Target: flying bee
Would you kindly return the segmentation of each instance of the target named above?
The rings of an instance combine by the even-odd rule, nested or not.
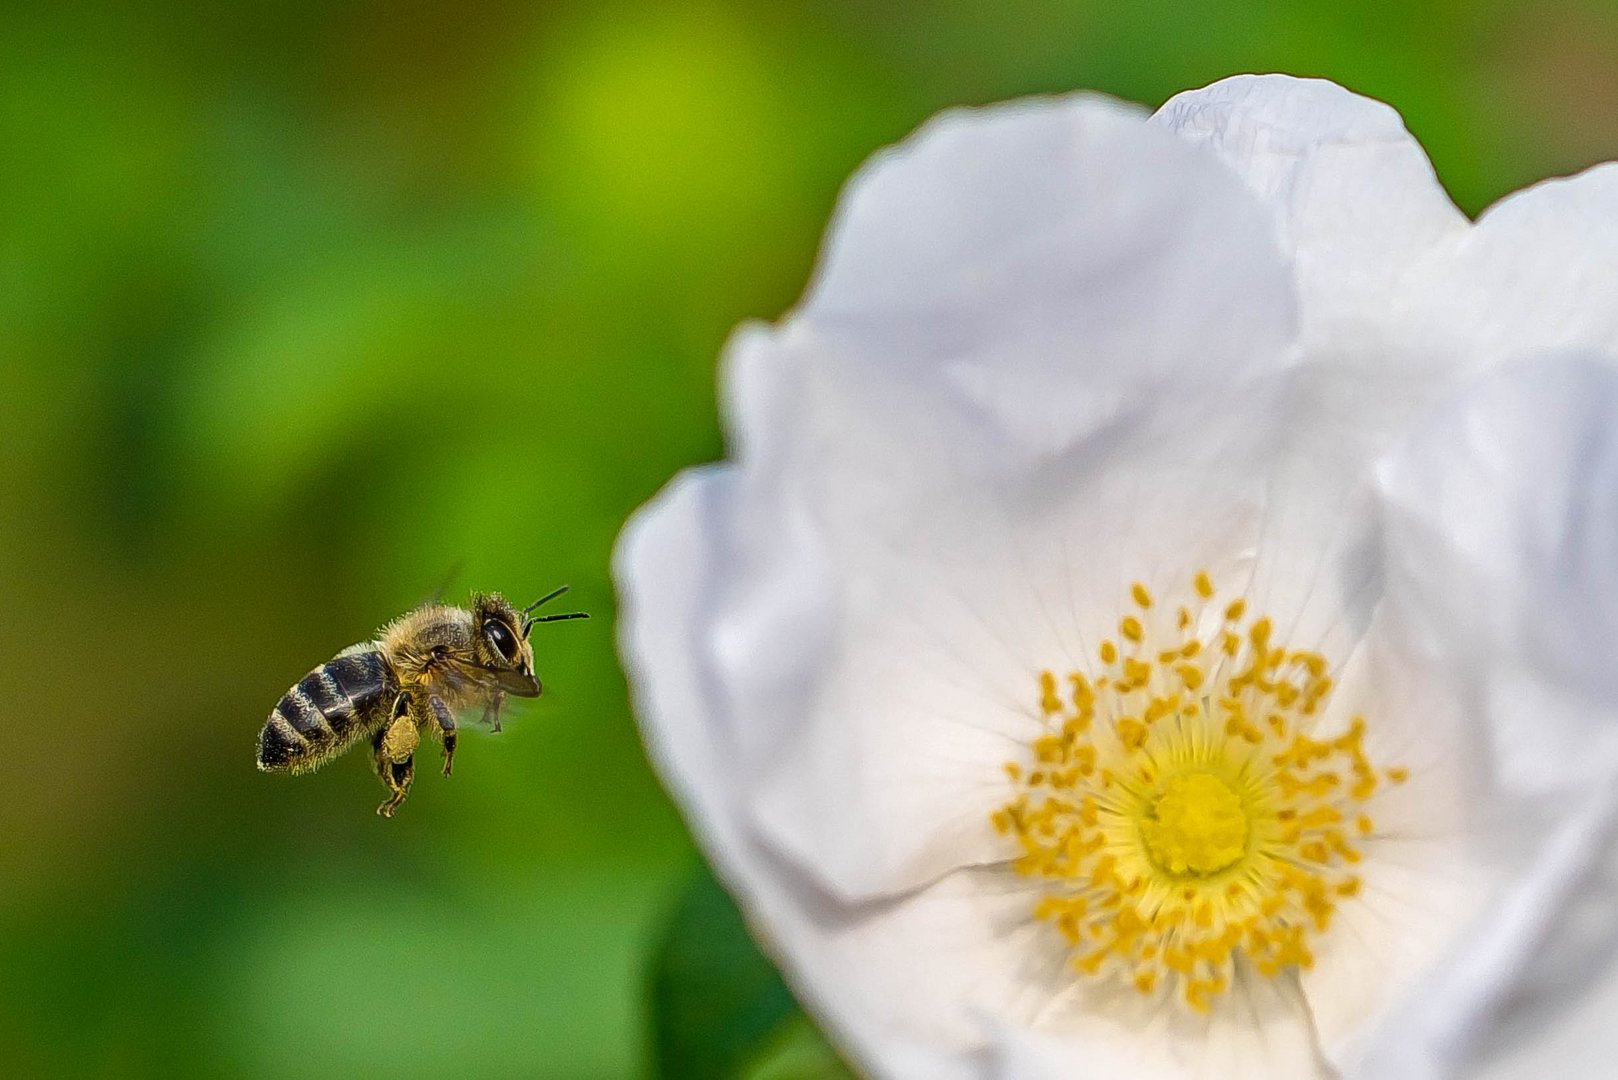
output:
[[[267,772],[302,773],[312,771],[362,739],[370,739],[375,770],[390,794],[376,812],[390,818],[407,795],[414,777],[413,756],[425,731],[442,742],[444,776],[450,776],[456,744],[456,712],[482,704],[484,720],[497,732],[506,696],[535,697],[541,693],[528,638],[534,624],[589,617],[583,611],[532,617],[530,612],[568,591],[564,585],[519,612],[498,593],[473,594],[470,610],[430,601],[384,626],[376,640],[352,646],[305,676],[280,699],[259,734],[257,768]]]

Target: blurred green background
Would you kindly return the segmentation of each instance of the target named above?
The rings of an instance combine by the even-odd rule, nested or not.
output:
[[[679,467],[721,455],[712,381],[716,352],[738,319],[779,315],[800,293],[839,185],[862,158],[946,105],[1085,86],[1147,103],[1243,69],[1322,74],[1397,105],[1468,212],[1531,180],[1618,155],[1618,8],[1595,0],[1414,2],[1392,17],[1335,1],[1266,6],[1197,0],[973,5],[872,0],[656,5],[390,2],[37,6],[0,14],[0,763],[0,1072],[7,1076],[408,1076],[610,1078],[652,1074],[648,978],[666,923],[698,858],[643,760],[614,656],[609,550],[622,519]],[[515,708],[502,735],[467,734],[453,781],[426,752],[414,792],[394,822],[372,814],[381,792],[361,751],[303,779],[257,775],[251,764],[256,730],[280,694],[308,669],[432,592],[458,567],[449,596],[495,587],[523,602],[564,581],[596,619],[535,630],[546,698]]]

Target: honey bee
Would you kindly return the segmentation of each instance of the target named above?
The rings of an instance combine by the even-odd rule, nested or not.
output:
[[[530,612],[568,591],[564,585],[519,612],[498,593],[473,594],[470,610],[429,601],[385,626],[374,641],[351,646],[298,681],[271,711],[258,739],[257,764],[261,771],[297,774],[312,771],[362,739],[370,738],[375,771],[390,794],[376,812],[390,818],[407,795],[414,776],[413,757],[425,730],[442,742],[444,776],[450,776],[457,737],[456,712],[482,704],[484,720],[497,732],[506,696],[535,697],[541,693],[528,636],[534,624],[589,617],[583,611],[537,617]]]

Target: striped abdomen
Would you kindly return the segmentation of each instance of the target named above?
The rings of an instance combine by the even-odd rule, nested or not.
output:
[[[387,705],[396,689],[395,680],[381,653],[370,646],[356,646],[309,673],[284,695],[266,721],[259,740],[257,762],[261,770],[300,772],[312,769],[374,731],[387,716]]]

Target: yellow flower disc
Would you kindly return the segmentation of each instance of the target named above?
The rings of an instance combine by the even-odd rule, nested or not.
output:
[[[1015,871],[1049,883],[1033,914],[1055,926],[1077,970],[1087,976],[1124,978],[1146,995],[1174,985],[1183,1003],[1200,1012],[1231,985],[1238,961],[1264,977],[1313,965],[1310,937],[1328,930],[1338,902],[1358,894],[1362,842],[1375,828],[1363,807],[1381,782],[1363,749],[1365,722],[1359,716],[1331,736],[1316,731],[1333,683],[1325,657],[1276,643],[1269,617],[1249,618],[1240,598],[1216,609],[1212,581],[1202,572],[1193,578],[1194,601],[1170,614],[1158,609],[1143,583],[1130,587],[1134,611],[1119,619],[1118,639],[1101,642],[1097,675],[1041,673],[1038,696],[1046,727],[1030,744],[1027,759],[1004,766],[1017,792],[992,818],[995,829],[1016,843]],[[1402,783],[1407,771],[1394,767],[1381,776]]]

